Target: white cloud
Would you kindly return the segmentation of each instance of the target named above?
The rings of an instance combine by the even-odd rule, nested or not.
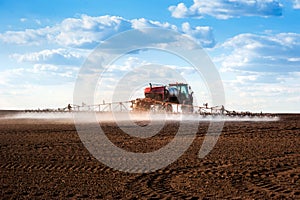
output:
[[[36,24],[41,25],[41,21],[37,19],[35,21]]]
[[[236,81],[239,83],[245,83],[245,81],[253,81],[257,80],[258,76],[256,75],[248,75],[244,76],[236,76]]]
[[[57,27],[44,27],[46,28],[36,29],[27,29],[23,31],[7,31],[4,33],[0,34],[0,40],[1,40],[7,43],[11,43],[21,45],[38,45],[44,42],[51,41],[54,39],[54,35],[58,32]]]
[[[223,71],[245,71],[268,72],[273,72],[281,74],[291,72],[296,72],[300,71],[300,34],[294,33],[281,33],[274,35],[265,35],[245,34],[241,34],[234,37],[228,40],[218,47],[216,49],[220,48],[225,52],[222,57],[218,59],[221,65]]]
[[[35,64],[33,67],[33,72],[37,73],[43,71],[57,71],[58,69],[58,67],[54,65],[44,64]]]
[[[72,96],[74,85],[73,83],[68,82],[57,85],[47,85],[33,84],[13,85],[5,86],[3,89],[0,84],[0,97],[1,95],[0,103],[1,107],[7,109],[35,109],[42,108],[40,109],[51,108],[56,109],[65,107],[68,103],[72,103]]]
[[[121,17],[113,16],[105,16],[93,17],[85,15],[82,15],[81,18],[69,18],[62,21],[58,26],[60,27],[60,31],[58,35],[56,35],[55,39],[58,44],[68,46],[77,46],[81,47],[87,45],[93,45],[97,44],[101,41],[106,39],[116,33],[127,30],[131,28],[131,23],[127,20]]]
[[[48,64],[42,64],[38,63],[33,65],[32,67],[22,68],[16,68],[4,70],[0,71],[0,88],[2,85],[4,91],[9,91],[11,87],[15,87],[24,85],[28,84],[45,85],[57,85],[65,83],[74,81],[78,73],[79,67],[73,66],[56,65]]]
[[[20,18],[20,22],[26,22],[27,20],[27,18]]]
[[[250,82],[246,81],[241,84],[239,84],[234,81],[227,81],[223,82],[226,93],[226,102],[228,109],[233,109],[235,110],[259,112],[261,111],[266,112],[299,112],[300,110],[299,102],[294,101],[300,98],[300,91],[299,76],[292,78],[295,80],[281,83],[257,83],[254,81]],[[298,83],[295,82],[298,81]]]
[[[192,28],[188,22],[186,22],[182,24],[182,32],[186,34],[197,41],[200,44],[204,47],[213,47],[215,44],[215,42],[212,28],[208,26],[197,26],[193,28]]]
[[[293,8],[296,9],[300,9],[300,0],[293,0]]]
[[[169,11],[171,11],[172,16],[176,18],[181,18],[188,17],[189,15],[188,13],[190,12],[188,8],[186,7],[184,3],[180,3],[176,6],[171,6],[169,7]]]
[[[300,98],[300,48],[300,34],[294,33],[269,34],[264,35],[250,34],[240,34],[230,39],[211,50],[224,53],[215,60],[217,65],[221,68],[220,73],[222,77],[226,93],[228,105],[229,108],[240,110],[280,112],[300,112],[300,106],[294,100]]]
[[[166,28],[174,30],[177,30],[177,28],[176,26],[169,23],[168,22],[162,23],[158,21],[156,21],[148,20],[144,18],[139,18],[141,19],[135,19],[131,20],[132,28],[137,29],[145,28],[150,27]]]
[[[122,62],[117,64],[116,63],[109,65],[105,72],[106,75],[115,76],[114,79],[117,79],[120,75],[120,73],[126,73],[132,70],[137,67],[140,67],[151,63],[141,60],[137,57],[134,57],[130,56]]]
[[[53,44],[65,47],[93,48],[102,41],[118,33],[128,30],[149,27],[158,27],[181,31],[178,27],[167,22],[163,22],[148,20],[143,18],[130,20],[115,16],[101,16],[95,17],[83,15],[79,18],[69,18],[65,19],[59,24],[49,27],[34,29],[27,29],[23,31],[9,31],[0,34],[0,40],[6,43],[10,43],[22,45],[32,45]],[[198,26],[194,28],[190,26],[188,30],[182,31],[188,34],[193,34],[189,35],[201,43],[204,47],[209,46],[215,41],[208,41],[213,39],[211,28]]]
[[[82,51],[76,50],[72,50],[60,48],[56,49],[46,49],[38,52],[34,52],[23,54],[13,54],[10,56],[12,59],[16,59],[19,62],[24,62],[41,63],[62,64],[74,65],[75,64],[80,64],[87,55],[89,52]]]
[[[37,45],[44,43],[55,43],[64,46],[72,46],[81,47],[87,45],[92,45],[101,41],[112,35],[121,31],[127,30],[131,28],[131,23],[121,17],[113,16],[104,16],[94,17],[83,15],[79,18],[69,18],[65,19],[60,23],[51,27],[48,27],[36,29],[27,29],[24,31],[8,31],[4,33],[0,34],[0,39],[5,42],[18,44]]]
[[[9,85],[11,81],[11,79],[15,78],[16,77],[20,77],[18,76],[22,75],[25,70],[24,68],[15,68],[17,69],[13,69],[0,71],[0,85],[5,86]]]
[[[192,17],[201,18],[206,15],[212,16],[219,19],[226,19],[235,17],[246,16],[259,16],[263,17],[274,16],[282,16],[282,5],[276,0],[250,0],[252,1],[246,0],[216,0],[212,1],[208,0],[194,0],[193,5],[188,8],[184,3],[180,3],[176,6],[170,6],[169,9],[173,17],[178,18]]]

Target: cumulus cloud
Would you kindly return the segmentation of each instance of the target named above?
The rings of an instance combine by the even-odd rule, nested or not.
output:
[[[300,9],[300,0],[293,0],[293,8],[296,9]]]
[[[49,72],[53,71],[57,71],[58,70],[58,66],[54,65],[46,64],[35,64],[33,67],[33,72],[37,73],[43,71],[51,71]]]
[[[193,5],[188,7],[183,3],[179,3],[178,5],[169,7],[169,11],[170,11],[173,17],[178,18],[193,17],[197,18],[201,18],[207,15],[212,16],[219,19],[226,19],[235,17],[246,16],[259,16],[263,17],[274,16],[282,16],[282,5],[276,0],[250,0],[252,1],[246,0],[216,0],[212,1],[208,0],[194,0]]]
[[[149,27],[166,28],[174,30],[177,30],[177,28],[176,26],[171,24],[167,22],[162,23],[158,21],[156,21],[148,20],[144,18],[139,18],[141,19],[135,19],[131,20],[132,28],[137,29],[145,28]]]
[[[221,62],[222,70],[225,71],[244,71],[267,72],[273,72],[282,74],[290,72],[300,72],[300,34],[294,33],[278,33],[280,34],[270,35],[242,34],[236,36],[228,40],[218,47],[224,51],[222,52],[229,52],[222,55],[219,61]]]
[[[13,54],[10,56],[12,59],[16,59],[19,62],[43,63],[62,64],[70,65],[79,64],[82,62],[85,57],[86,52],[65,49],[61,48],[57,48],[59,49],[48,49],[37,52],[33,52],[24,54]]]
[[[19,77],[23,75],[23,72],[26,70],[23,68],[14,68],[16,69],[2,70],[0,72],[0,87],[1,85],[4,86],[8,86],[11,82],[11,80]]]
[[[215,42],[212,28],[208,26],[197,26],[194,28],[192,28],[188,22],[186,22],[182,24],[182,32],[194,39],[200,44],[204,47],[213,47],[215,44]]]
[[[0,34],[0,40],[7,43],[12,43],[22,45],[30,45],[53,44],[59,45],[65,47],[87,48],[90,49],[95,47],[101,42],[115,34],[132,29],[137,29],[149,27],[157,27],[180,31],[186,34],[191,34],[190,36],[201,43],[205,47],[210,46],[215,41],[208,41],[213,39],[212,30],[208,27],[202,27],[198,26],[194,28],[186,25],[183,26],[184,30],[167,22],[163,22],[148,20],[143,18],[130,20],[115,16],[100,16],[94,17],[86,15],[83,15],[79,18],[69,18],[65,19],[60,23],[54,26],[35,29],[27,29],[23,31],[9,31]]]
[[[268,110],[274,112],[281,111],[282,105],[288,103],[289,105],[285,107],[285,112],[294,110],[298,106],[296,102],[292,102],[287,99],[299,99],[300,61],[300,34],[294,33],[281,33],[277,34],[240,34],[228,40],[212,50],[223,52],[215,61],[220,68],[220,74],[225,79],[223,83],[227,94],[227,98],[228,106],[239,109],[249,108],[249,110],[263,111]]]
[[[261,112],[259,111],[268,112],[299,112],[299,102],[295,101],[300,98],[300,83],[299,85],[300,76],[293,72],[294,73],[289,73],[284,76],[273,75],[269,73],[265,76],[269,76],[269,81],[266,81],[262,73],[257,73],[257,76],[246,75],[242,76],[236,76],[236,80],[224,81],[223,83],[227,94],[227,107],[240,110],[247,110]],[[275,79],[280,77],[281,81],[270,81],[270,79]],[[283,108],[282,105],[286,105]],[[249,78],[251,80],[246,80]]]
[[[20,22],[26,22],[27,20],[27,18],[20,18]]]
[[[38,63],[30,67],[25,68],[25,67],[18,68],[14,68],[0,71],[0,78],[1,76],[0,86],[6,87],[14,86],[18,86],[25,85],[29,83],[41,85],[57,85],[68,82],[73,82],[75,79],[79,69],[79,67],[73,66],[58,65],[46,64],[42,64]]]
[[[94,17],[83,15],[79,18],[69,18],[65,19],[60,23],[56,25],[49,27],[34,29],[27,29],[24,31],[8,31],[4,33],[0,34],[0,39],[5,42],[18,44],[37,45],[44,43],[55,43],[64,46],[79,47],[92,46],[101,41],[112,35],[121,31],[127,30],[131,28],[131,23],[121,17],[113,16],[104,16]]]
[[[93,46],[101,41],[106,39],[116,33],[127,30],[131,28],[131,23],[127,20],[121,17],[113,16],[105,16],[93,17],[85,15],[82,15],[81,18],[70,18],[63,20],[61,24],[57,25],[60,27],[60,32],[56,35],[55,39],[58,44],[68,46],[76,46],[81,47],[86,46]]]
[[[4,33],[0,34],[0,40],[1,40],[6,43],[11,43],[21,45],[40,45],[42,42],[53,41],[54,37],[58,32],[58,28],[56,27],[44,27],[46,28],[34,29],[27,29],[23,31],[7,31]]]
[[[191,14],[189,8],[186,7],[184,3],[180,3],[176,6],[171,6],[167,9],[169,9],[169,11],[171,11],[172,16],[176,18],[182,18],[191,16],[192,12]]]

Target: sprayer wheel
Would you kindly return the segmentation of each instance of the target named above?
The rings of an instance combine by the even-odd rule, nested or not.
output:
[[[172,110],[172,105],[171,104],[167,104],[166,107],[166,112],[171,113],[172,113],[173,109]]]

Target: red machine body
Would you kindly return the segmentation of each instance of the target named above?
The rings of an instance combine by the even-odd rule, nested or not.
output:
[[[152,87],[152,84],[150,87],[146,87],[144,90],[145,99],[146,98],[150,98],[154,100],[161,101],[165,101],[166,99],[167,91],[166,86],[158,86]]]
[[[150,86],[145,88],[144,91],[145,98],[144,100],[140,99],[138,104],[144,106],[142,107],[150,108],[152,104],[161,104],[165,106],[161,106],[169,111],[172,110],[172,104],[182,104],[182,109],[192,113],[193,107],[193,93],[190,86],[188,84],[184,83],[172,83],[166,86],[162,85],[157,86],[153,86],[150,82]],[[141,107],[140,105],[139,108]]]

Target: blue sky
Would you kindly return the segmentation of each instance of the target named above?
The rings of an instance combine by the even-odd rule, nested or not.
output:
[[[225,90],[227,109],[273,112],[300,112],[300,22],[300,0],[294,0],[208,0],[172,1],[168,0],[136,1],[76,0],[70,1],[62,0],[44,1],[30,0],[26,1],[0,0],[0,109],[50,108],[63,107],[72,101],[73,97],[74,82],[83,63],[96,46],[109,37],[127,30],[149,27],[160,27],[175,30],[187,35],[200,44],[212,59],[222,79]],[[149,51],[124,57],[114,67],[121,71],[143,63],[150,63],[154,62],[171,66],[182,65],[186,64],[168,60],[162,53]],[[195,92],[198,102],[206,102],[208,97],[205,88],[195,88]],[[196,78],[186,69],[186,79],[192,85]],[[112,87],[116,78],[112,76],[109,80]]]

